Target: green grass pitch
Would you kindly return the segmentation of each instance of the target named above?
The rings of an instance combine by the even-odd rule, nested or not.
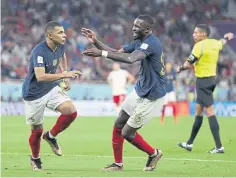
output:
[[[52,153],[48,144],[43,139],[41,143],[41,156],[44,170],[40,172],[32,172],[29,162],[30,149],[29,151],[28,139],[30,132],[29,126],[25,124],[24,117],[2,116],[1,119],[1,174],[5,177],[84,177],[88,176],[93,177],[157,177],[170,176],[174,177],[209,176],[214,177],[221,176],[236,176],[236,136],[235,131],[236,123],[236,119],[232,117],[219,117],[221,137],[225,150],[225,154],[210,155],[206,152],[213,147],[214,143],[208,123],[207,118],[204,118],[204,122],[199,134],[196,139],[193,151],[188,152],[176,146],[179,141],[186,141],[189,136],[193,120],[192,117],[181,117],[178,124],[174,124],[172,118],[167,118],[162,126],[159,122],[159,118],[155,118],[141,129],[140,132],[147,141],[152,145],[162,150],[164,155],[158,164],[156,171],[152,172],[144,172],[142,171],[147,159],[147,155],[126,142],[124,146],[124,172],[100,172],[100,168],[108,164],[113,162],[111,143],[111,136],[114,119],[113,117],[80,117],[64,132],[58,136],[58,141],[63,151],[64,156],[58,157]],[[45,118],[44,125],[45,130],[51,129],[57,118],[52,117],[50,118]]]

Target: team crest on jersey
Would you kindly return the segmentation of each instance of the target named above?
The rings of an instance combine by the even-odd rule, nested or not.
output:
[[[53,61],[53,66],[56,66],[57,65],[57,61],[59,60],[55,59]]]

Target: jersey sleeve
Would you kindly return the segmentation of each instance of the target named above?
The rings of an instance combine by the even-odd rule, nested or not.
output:
[[[202,55],[203,51],[203,43],[201,42],[199,42],[195,44],[192,51],[190,55],[187,59],[187,61],[188,61],[192,64],[198,60]]]
[[[216,42],[217,48],[218,46],[219,51],[222,50],[223,46],[222,40],[221,42],[220,40]]]
[[[32,52],[33,67],[45,67],[45,58],[42,50],[41,49],[37,49]]]
[[[157,44],[153,41],[148,40],[144,40],[144,41],[137,50],[144,52],[147,56],[149,56],[154,53],[155,53],[156,50],[158,50],[158,44]]]
[[[136,41],[134,41],[126,45],[125,44],[123,48],[125,53],[132,53],[135,49]]]

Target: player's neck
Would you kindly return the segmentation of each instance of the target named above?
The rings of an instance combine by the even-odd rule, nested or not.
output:
[[[53,41],[48,39],[47,37],[46,40],[46,41],[49,48],[54,52],[56,51],[57,47],[57,46]]]
[[[144,36],[141,40],[142,41],[148,37],[148,36],[152,34],[151,30],[149,33]]]

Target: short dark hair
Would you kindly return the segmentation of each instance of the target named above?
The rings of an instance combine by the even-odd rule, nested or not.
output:
[[[146,22],[151,26],[149,27],[153,27],[154,23],[154,22],[153,18],[149,15],[147,14],[143,14],[145,15],[139,15],[137,18]]]
[[[61,26],[63,25],[57,21],[51,21],[49,22],[45,25],[45,34],[46,36],[48,32],[54,30],[56,26],[62,27]]]
[[[206,24],[198,24],[196,27],[200,29],[201,29],[201,31],[206,33],[208,38],[210,34],[210,29],[208,25]]]

